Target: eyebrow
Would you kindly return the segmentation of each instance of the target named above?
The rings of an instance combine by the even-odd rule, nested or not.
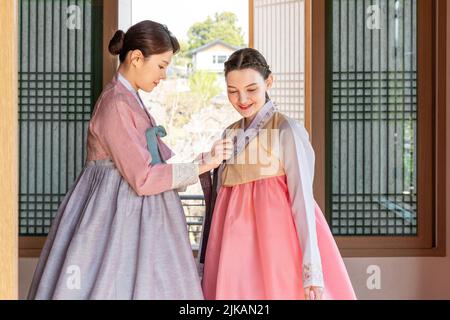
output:
[[[254,83],[247,85],[246,88],[254,85],[257,85],[257,83]],[[236,87],[228,85],[229,88],[235,88],[236,90]]]
[[[165,63],[167,64],[165,65],[170,65],[168,64],[170,63],[165,60],[161,60]]]

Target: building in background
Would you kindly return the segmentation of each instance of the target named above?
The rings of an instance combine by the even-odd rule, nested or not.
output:
[[[224,63],[233,52],[239,49],[239,47],[233,46],[224,42],[219,39],[214,41],[195,49],[188,52],[189,55],[192,55],[192,67],[194,71],[201,70],[220,73],[224,71]]]

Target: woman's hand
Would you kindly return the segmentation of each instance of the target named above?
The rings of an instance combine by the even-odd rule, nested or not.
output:
[[[210,152],[202,155],[201,159],[197,158],[200,162],[199,170],[199,174],[209,171],[216,168],[224,161],[229,159],[233,154],[233,143],[231,139],[223,139],[215,142],[212,147]]]
[[[323,290],[323,288],[321,287],[314,286],[310,286],[305,288],[304,287],[305,299],[306,300],[322,300]]]
[[[233,143],[231,139],[223,139],[215,142],[212,147],[208,158],[208,154],[205,162],[214,165],[214,168],[218,167],[223,161],[227,160],[232,156],[233,152]]]

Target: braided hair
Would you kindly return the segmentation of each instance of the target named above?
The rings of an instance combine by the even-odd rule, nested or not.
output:
[[[225,63],[225,68],[224,72],[226,77],[229,72],[237,70],[251,69],[257,71],[262,76],[264,80],[267,80],[272,73],[272,72],[264,57],[260,52],[255,49],[251,48],[244,48],[234,52]],[[266,92],[266,100],[270,99]]]

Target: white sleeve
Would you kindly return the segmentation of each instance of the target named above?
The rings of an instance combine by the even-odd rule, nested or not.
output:
[[[197,183],[199,179],[199,165],[195,163],[181,163],[177,164],[172,164],[172,189],[176,189],[177,191],[182,192],[186,190],[187,186]]]
[[[323,279],[322,267],[316,231],[315,206],[315,201],[313,195],[314,164],[315,158],[314,151],[309,140],[309,136],[305,128],[297,123],[293,120],[288,118],[282,125],[280,129],[281,160],[283,164],[286,174],[294,221],[302,252],[303,262],[302,268],[303,282],[303,287],[312,286],[324,287]]]

